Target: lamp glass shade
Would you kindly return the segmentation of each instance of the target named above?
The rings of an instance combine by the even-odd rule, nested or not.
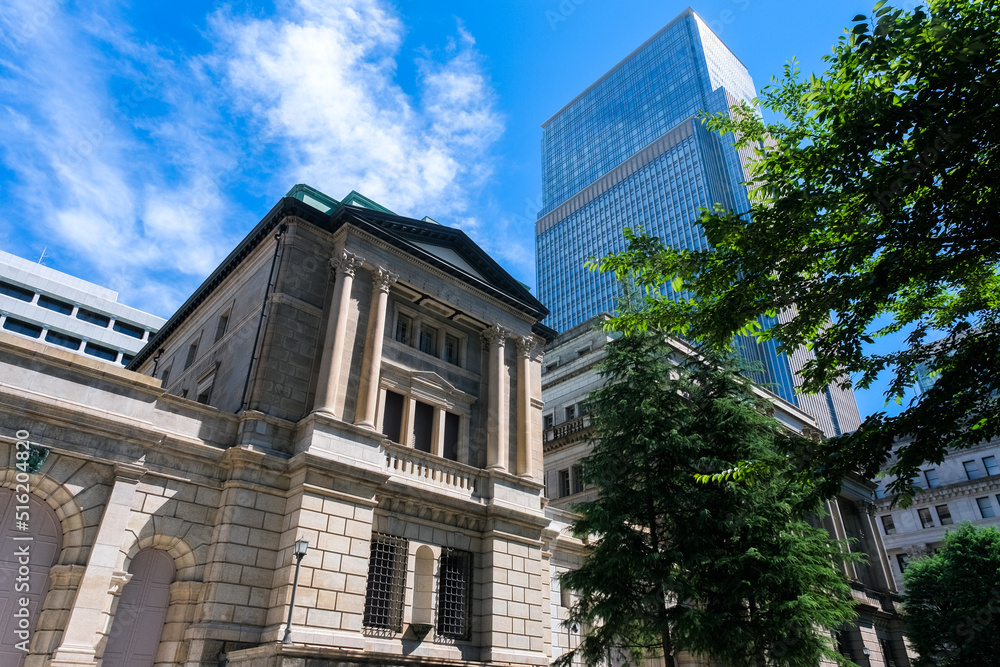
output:
[[[303,556],[306,554],[308,547],[308,540],[297,540],[294,545],[294,549],[293,553],[297,556]]]

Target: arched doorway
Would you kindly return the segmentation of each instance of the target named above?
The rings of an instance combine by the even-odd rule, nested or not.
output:
[[[128,569],[133,576],[123,589],[117,606],[103,657],[102,667],[152,667],[162,632],[169,602],[170,587],[175,575],[174,561],[166,552],[156,549],[143,549],[133,558]]]
[[[3,639],[0,643],[0,664],[13,667],[21,666],[27,654],[17,646],[27,647],[25,636],[29,642],[41,611],[41,604],[48,587],[49,570],[58,558],[61,548],[61,526],[54,512],[45,502],[31,494],[4,488],[0,490],[0,630]],[[21,607],[21,598],[27,598],[28,607]]]

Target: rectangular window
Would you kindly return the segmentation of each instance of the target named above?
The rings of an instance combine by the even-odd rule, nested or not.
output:
[[[122,357],[121,361],[122,365],[126,366],[130,364],[134,358],[134,355],[123,354]]]
[[[947,504],[935,506],[935,509],[938,516],[939,523],[942,525],[949,525],[953,524],[953,520]]]
[[[405,587],[408,541],[404,538],[374,532],[371,542],[369,566],[363,620],[363,626],[367,628],[377,628],[401,633],[402,627],[403,599]]]
[[[997,461],[996,456],[991,455],[983,458],[982,460],[986,471],[986,474],[990,476],[1000,474],[1000,466]]]
[[[73,305],[69,303],[44,295],[40,295],[37,303],[41,307],[65,315],[71,315],[73,310]]]
[[[895,534],[896,530],[894,525],[894,521],[892,515],[881,515],[881,520],[885,534],[890,535]]]
[[[4,281],[0,281],[0,294],[25,302],[31,302],[35,296],[33,291]]]
[[[429,453],[431,452],[433,437],[433,429],[434,407],[428,404],[416,401],[414,407],[414,414],[413,423],[414,427],[413,440],[413,447],[418,450]]]
[[[570,477],[570,473],[569,469],[563,469],[558,471],[559,497],[564,497],[571,494]]]
[[[224,336],[227,331],[230,313],[228,311],[220,316],[217,323],[217,328],[214,340],[214,342],[218,342]]]
[[[427,354],[436,355],[436,331],[432,329],[423,328],[420,333],[419,350]]]
[[[548,429],[553,428],[554,424],[554,417],[551,413],[543,416],[543,428]]]
[[[76,315],[77,319],[104,328],[110,325],[110,317],[101,314],[84,308],[78,308]]]
[[[459,364],[459,348],[460,342],[458,337],[448,334],[445,335],[444,354],[444,360],[449,363],[457,365]]]
[[[3,328],[31,338],[39,338],[42,331],[42,327],[19,319],[9,317],[4,321]]]
[[[918,515],[923,529],[925,529],[934,527],[934,523],[929,508],[918,508]]]
[[[443,549],[440,563],[437,620],[437,636],[458,639],[468,639],[471,629],[472,575],[472,553],[450,549]]]
[[[190,345],[188,350],[186,359],[185,364],[185,369],[189,368],[195,360],[197,355],[198,345],[198,341]]]
[[[581,492],[584,490],[582,474],[582,466],[578,465],[571,466],[571,471],[572,493],[576,494]]]
[[[128,336],[141,340],[145,332],[143,328],[118,320],[116,320],[113,326],[113,330]]]
[[[46,334],[45,339],[47,342],[72,350],[79,350],[82,342],[82,339],[55,331],[49,330]]]
[[[410,344],[410,333],[412,329],[412,319],[408,316],[399,313],[397,316],[396,328],[394,338],[399,342],[405,344]]]
[[[989,497],[982,497],[976,499],[977,504],[982,518],[992,518],[996,516],[992,503]]]
[[[896,557],[897,563],[899,567],[900,572],[904,571],[908,563],[908,557],[904,554],[897,554]]]
[[[940,485],[938,473],[937,469],[929,469],[924,471],[924,475],[928,488],[934,488]]]
[[[969,461],[964,461],[963,466],[969,480],[977,479],[983,477],[982,471],[980,470],[976,461],[971,460]]]
[[[445,419],[443,453],[444,457],[454,461],[458,461],[460,419],[459,415],[445,412]]]
[[[109,361],[116,361],[118,354],[117,350],[112,349],[89,342],[87,342],[84,348],[84,352],[89,355],[94,356]]]
[[[167,368],[168,369],[163,370],[161,374],[161,382],[163,387],[166,387],[168,383],[171,369]]]
[[[568,421],[574,419],[576,416],[576,407],[575,405],[569,406],[565,408],[565,419]]]
[[[199,403],[208,405],[210,402],[215,379],[215,369],[211,373],[199,380],[197,387],[196,400]]]
[[[401,440],[402,421],[404,402],[404,396],[398,393],[386,390],[382,424],[382,434],[388,439],[399,444]]]

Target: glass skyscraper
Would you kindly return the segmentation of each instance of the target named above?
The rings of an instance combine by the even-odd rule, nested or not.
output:
[[[553,312],[546,323],[561,332],[602,311],[613,311],[619,288],[613,276],[593,272],[584,267],[588,258],[624,250],[623,228],[639,228],[675,247],[703,249],[708,245],[696,222],[698,208],[718,204],[747,211],[746,154],[736,150],[730,141],[706,130],[698,118],[699,111],[721,112],[756,95],[748,70],[691,9],[687,9],[543,124],[542,156],[543,206],[536,224],[537,282],[540,300]],[[763,377],[757,378],[782,398],[816,415],[828,435],[855,428],[859,420],[853,398],[832,387],[825,397],[795,396],[795,371],[804,360],[778,353],[773,343],[759,344],[741,341],[743,356],[764,366]]]

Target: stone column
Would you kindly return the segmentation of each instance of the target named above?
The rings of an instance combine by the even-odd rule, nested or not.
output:
[[[872,537],[868,541],[868,555],[871,561],[877,560],[877,563],[870,563],[876,571],[879,585],[885,590],[895,592],[895,586],[890,567],[881,536],[875,522],[875,505],[870,502],[864,502],[862,515],[866,518],[866,533]]]
[[[517,456],[516,469],[519,476],[531,478],[533,474],[532,466],[531,409],[531,355],[535,344],[534,339],[531,335],[519,337],[515,340],[518,358],[518,370],[517,381],[518,385],[517,402]]]
[[[117,571],[118,560],[125,537],[137,484],[147,470],[140,465],[116,464],[114,484],[99,526],[97,535],[78,589],[60,645],[49,664],[53,667],[70,667],[91,666],[96,664],[96,645],[106,630],[105,625],[115,595],[130,576]]]
[[[318,380],[314,411],[321,412],[334,416],[342,366],[351,289],[356,269],[360,266],[363,260],[358,256],[345,250],[338,256],[330,260],[331,268],[336,272],[336,283],[331,301]]]
[[[497,323],[482,333],[483,338],[489,343],[488,362],[489,388],[487,457],[487,468],[497,470],[507,470],[505,461],[508,443],[507,426],[508,415],[504,412],[504,399],[507,389],[505,380],[504,345],[510,332]]]
[[[363,366],[356,423],[360,425],[375,428],[379,389],[379,382],[389,288],[398,278],[383,268],[379,267],[372,271],[373,288]]]

